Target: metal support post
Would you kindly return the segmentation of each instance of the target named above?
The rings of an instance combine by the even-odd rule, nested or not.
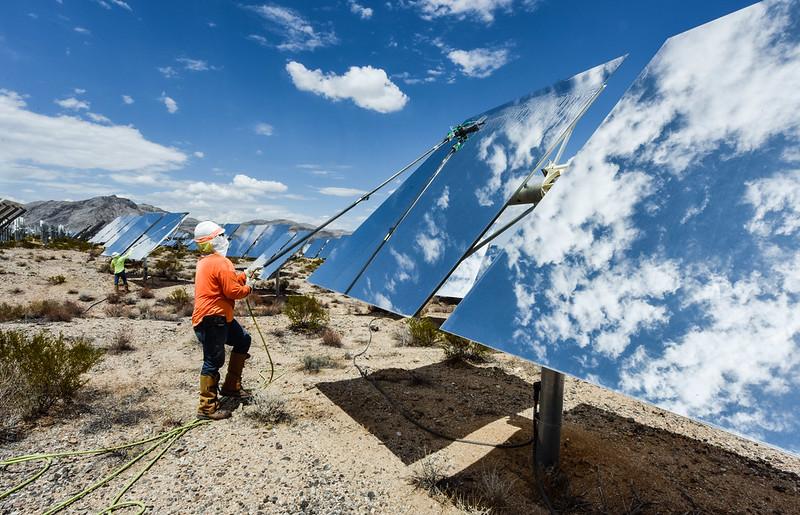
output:
[[[148,279],[148,273],[147,258],[146,256],[143,260],[143,283],[146,283]]]
[[[539,415],[535,457],[536,465],[543,467],[551,467],[559,465],[559,457],[563,408],[564,374],[543,367],[541,371],[541,387]]]

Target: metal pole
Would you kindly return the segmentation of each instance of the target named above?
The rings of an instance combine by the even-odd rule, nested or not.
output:
[[[535,457],[536,465],[543,467],[551,467],[559,465],[559,457],[563,408],[564,375],[551,369],[542,367],[541,374],[541,384],[540,405]]]

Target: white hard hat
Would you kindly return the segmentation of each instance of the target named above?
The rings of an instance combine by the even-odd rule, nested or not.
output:
[[[197,243],[206,243],[211,241],[217,236],[224,234],[224,229],[213,221],[203,221],[198,223],[194,231],[194,241]]]

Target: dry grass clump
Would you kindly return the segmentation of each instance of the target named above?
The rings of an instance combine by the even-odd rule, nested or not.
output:
[[[75,289],[70,289],[66,292],[71,295],[75,295],[79,294],[79,291]]]
[[[132,344],[132,340],[128,328],[121,328],[115,334],[107,348],[107,351],[112,354],[118,354],[135,350],[135,348]]]
[[[322,334],[322,344],[327,346],[339,348],[343,346],[341,335],[336,331],[330,328],[326,328]]]
[[[91,302],[96,300],[96,298],[92,295],[88,293],[81,293],[78,298],[78,300],[85,302]]]
[[[418,347],[430,347],[436,345],[440,337],[440,333],[436,325],[427,317],[421,318],[411,318],[407,319],[408,336],[407,345]]]
[[[509,508],[508,504],[513,495],[514,487],[516,480],[505,478],[494,468],[482,470],[477,481],[478,490],[481,498],[485,504],[499,510]]]
[[[52,276],[48,277],[47,282],[52,285],[57,285],[64,284],[66,281],[66,277],[62,275],[54,275],[56,276]]]
[[[10,289],[10,293],[16,295],[21,294],[25,291],[24,290],[18,287],[16,287],[11,290]]]
[[[0,418],[6,426],[10,420],[15,425],[21,421],[43,413],[60,401],[69,402],[75,393],[85,382],[82,376],[102,358],[103,350],[92,347],[84,338],[69,342],[62,335],[56,336],[44,331],[30,337],[21,331],[0,331],[0,362],[3,368],[3,401],[0,405]]]
[[[441,494],[444,490],[444,484],[447,479],[447,473],[449,466],[440,458],[433,454],[429,454],[422,459],[412,473],[408,480],[410,484],[416,488],[424,490],[430,495]]]
[[[294,330],[310,332],[317,332],[321,330],[325,327],[329,320],[328,314],[316,298],[312,296],[301,295],[287,298],[284,314],[290,319],[290,328]]]
[[[337,364],[335,360],[329,356],[325,355],[306,355],[303,359],[303,369],[308,372],[317,373],[324,368],[336,368]]]
[[[107,295],[106,300],[109,304],[120,304],[122,300],[122,295],[116,292]]]
[[[156,296],[155,295],[150,288],[146,287],[145,287],[140,290],[139,291],[139,297],[142,299],[152,299]]]
[[[244,410],[244,415],[248,418],[263,424],[274,425],[281,423],[290,421],[292,418],[285,399],[270,391],[258,391],[253,394],[251,402]]]

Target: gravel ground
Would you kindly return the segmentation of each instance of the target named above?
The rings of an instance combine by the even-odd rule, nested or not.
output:
[[[329,326],[342,335],[342,348],[322,346],[320,336],[293,333],[284,314],[257,317],[276,363],[277,379],[268,390],[285,403],[291,420],[272,424],[252,418],[257,406],[235,407],[233,418],[192,429],[125,495],[124,500],[140,499],[155,513],[479,513],[483,509],[513,513],[546,513],[530,468],[530,446],[509,451],[438,440],[406,421],[352,366],[350,357],[362,349],[370,336],[367,326],[374,316],[364,304],[313,287],[303,280],[308,262],[297,261],[288,270],[291,292],[312,293],[322,301],[331,316]],[[800,458],[689,420],[580,381],[567,378],[561,472],[542,478],[549,496],[560,512],[591,513],[724,513],[800,513]],[[74,321],[57,323],[7,322],[0,329],[42,330],[89,338],[97,347],[107,347],[121,331],[130,337],[134,351],[106,355],[72,403],[60,406],[21,429],[18,440],[0,444],[0,459],[20,454],[106,447],[155,435],[193,420],[201,352],[194,338],[189,318],[162,301],[174,289],[192,290],[190,281],[152,283],[153,299],[140,299],[141,281],[133,279],[133,292],[111,309],[104,302]],[[393,399],[425,423],[453,436],[496,442],[518,442],[531,438],[531,386],[538,376],[537,367],[504,354],[492,353],[490,362],[480,365],[443,363],[440,349],[401,347],[404,321],[380,316],[369,352],[361,360]],[[86,252],[8,249],[0,253],[1,288],[6,302],[21,303],[43,299],[71,299],[87,308],[92,302],[78,297],[101,299],[111,290],[111,276],[99,270],[105,261],[88,261]],[[0,513],[38,513],[82,490],[131,458],[131,452],[56,460],[40,480],[0,502]],[[130,475],[129,471],[111,484],[101,487],[73,506],[75,512],[97,512],[108,504]],[[260,390],[259,373],[269,369],[266,355],[256,335],[245,374],[245,384]],[[40,465],[31,464],[0,469],[0,492],[20,481]],[[433,492],[411,485],[427,465],[443,475]],[[302,369],[305,356],[330,356],[334,366],[313,374]],[[428,312],[443,317],[453,306],[433,304]],[[52,286],[46,278],[62,273],[68,281]],[[191,277],[192,257],[187,257],[183,277]],[[256,334],[252,321],[239,314],[242,323]]]

